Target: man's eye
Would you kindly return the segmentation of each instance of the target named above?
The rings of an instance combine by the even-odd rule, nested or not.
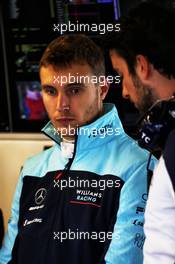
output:
[[[57,90],[53,87],[45,87],[44,90],[47,94],[53,96],[57,94]]]
[[[118,70],[115,70],[115,71],[118,75],[118,77],[119,75],[121,79],[123,76],[122,72]]]
[[[76,95],[79,94],[80,90],[79,88],[75,87],[70,89],[69,88],[68,93],[72,95]]]
[[[123,75],[120,75],[120,80],[122,83],[123,79]]]
[[[123,76],[121,72],[118,72],[118,74],[122,80]]]

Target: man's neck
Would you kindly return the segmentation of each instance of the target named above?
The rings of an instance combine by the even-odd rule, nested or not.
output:
[[[172,96],[175,92],[175,79],[169,79],[158,72],[159,71],[154,70],[154,76],[151,81],[153,82],[153,86],[155,90],[156,94],[159,100],[160,99],[166,99]]]
[[[74,143],[75,141],[75,136],[64,136],[63,138],[62,136],[62,141],[69,143]]]

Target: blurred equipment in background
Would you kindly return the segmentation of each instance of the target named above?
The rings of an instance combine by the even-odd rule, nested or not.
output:
[[[47,115],[44,109],[41,98],[41,88],[38,73],[38,68],[40,59],[43,52],[49,42],[61,34],[57,29],[61,24],[65,24],[64,29],[69,22],[77,25],[82,23],[90,25],[95,24],[98,26],[101,25],[101,32],[93,30],[82,32],[89,35],[97,44],[102,45],[102,39],[104,26],[111,23],[115,24],[120,15],[120,6],[122,1],[116,0],[79,0],[74,1],[48,0],[44,1],[38,0],[3,0],[0,4],[0,55],[3,60],[0,61],[0,106],[3,111],[0,111],[0,132],[40,132],[41,128],[47,123]],[[109,92],[107,96],[106,101],[114,103],[117,107],[120,117],[127,132],[133,134],[135,127],[133,127],[138,116],[137,110],[128,102],[122,98],[121,91],[121,84],[111,84]],[[106,75],[111,75],[115,76],[116,74],[112,69],[110,62],[106,54]],[[75,32],[64,32],[69,34]]]

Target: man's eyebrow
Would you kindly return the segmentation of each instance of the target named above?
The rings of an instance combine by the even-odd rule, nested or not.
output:
[[[85,86],[85,84],[80,82],[76,82],[72,83],[67,83],[65,86],[65,88],[70,88],[75,87],[79,86],[77,87],[84,88]]]
[[[64,85],[64,89],[68,89],[72,88],[77,87],[82,89],[85,88],[85,84],[80,82],[81,83],[77,82],[73,82],[75,83],[68,83]],[[45,84],[41,85],[41,87],[43,90],[48,88],[52,88],[56,89],[56,87],[54,85],[50,84]]]
[[[44,84],[42,85],[41,83],[41,88],[44,89],[49,87],[53,87],[54,89],[54,86],[48,84]]]

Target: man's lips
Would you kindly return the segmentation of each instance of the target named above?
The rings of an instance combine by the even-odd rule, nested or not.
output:
[[[55,121],[62,123],[68,123],[74,120],[74,118],[70,117],[60,117],[55,119],[57,120]]]
[[[64,117],[60,117],[56,118],[57,121],[68,120],[74,120],[74,118],[72,117],[62,116]]]

